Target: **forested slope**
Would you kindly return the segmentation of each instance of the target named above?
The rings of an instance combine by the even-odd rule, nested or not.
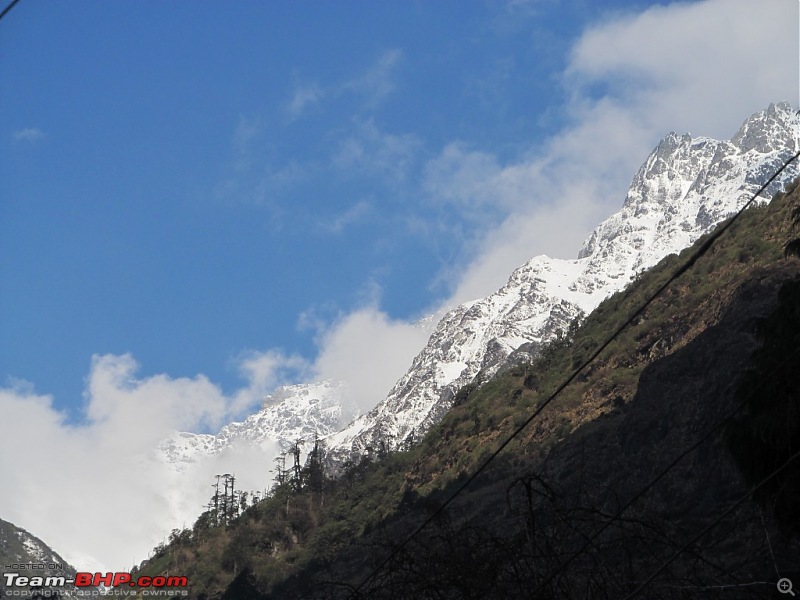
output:
[[[773,591],[777,577],[800,565],[797,535],[800,469],[792,458],[800,439],[800,258],[800,194],[796,188],[768,204],[750,209],[628,327],[525,427],[467,488],[441,508],[487,458],[686,260],[705,239],[677,256],[670,256],[599,308],[533,359],[522,349],[500,373],[482,385],[462,389],[448,415],[412,448],[363,460],[335,481],[325,478],[313,456],[301,476],[278,486],[272,495],[224,526],[207,513],[142,566],[145,571],[187,574],[195,598],[624,598],[635,592],[644,598],[763,597]],[[428,519],[429,525],[408,539]]]

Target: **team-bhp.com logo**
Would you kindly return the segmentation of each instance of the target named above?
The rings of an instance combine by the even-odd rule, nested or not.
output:
[[[153,577],[143,576],[134,579],[129,573],[123,572],[108,573],[104,574],[100,573],[94,573],[80,572],[75,575],[74,585],[77,587],[97,587],[101,585],[108,587],[116,587],[128,584],[131,587],[138,587],[145,588],[149,587],[160,588],[166,588],[185,587],[188,585],[186,576],[157,576]]]
[[[186,576],[145,576],[133,577],[130,573],[124,572],[95,573],[85,572],[77,572],[74,578],[62,576],[44,575],[27,576],[19,573],[3,573],[5,588],[15,588],[19,591],[27,591],[31,589],[48,589],[72,587],[89,591],[89,587],[96,592],[98,587],[113,588],[117,591],[126,587],[141,589],[141,595],[152,595],[156,596],[165,595],[173,596],[186,595],[188,582]],[[131,590],[127,595],[136,595],[135,591]],[[19,590],[19,588],[28,588],[28,590]],[[6,589],[6,597],[10,590]],[[106,591],[104,595],[110,593]]]

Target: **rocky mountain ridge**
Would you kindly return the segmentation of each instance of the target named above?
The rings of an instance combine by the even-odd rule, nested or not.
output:
[[[457,390],[476,379],[491,376],[513,351],[524,343],[533,348],[556,337],[578,315],[591,312],[603,299],[625,287],[631,280],[669,254],[679,252],[739,208],[757,191],[763,181],[798,149],[797,117],[789,103],[780,103],[750,116],[730,141],[670,133],[657,146],[634,177],[620,211],[609,217],[594,230],[574,259],[556,259],[537,255],[512,273],[506,285],[488,297],[460,305],[445,314],[433,330],[430,338],[407,372],[376,407],[340,429],[347,416],[341,409],[346,403],[346,384],[332,381],[286,386],[267,398],[262,409],[242,422],[226,426],[216,435],[176,433],[159,445],[153,457],[180,472],[186,465],[221,452],[239,442],[268,448],[277,443],[284,452],[294,440],[323,436],[332,468],[375,450],[399,448],[419,438],[449,410]],[[794,164],[762,194],[765,201],[800,172]]]
[[[711,245],[703,238],[677,256],[671,255],[600,304],[567,338],[542,350],[539,356],[502,369],[482,385],[462,388],[448,413],[407,451],[389,453],[380,460],[361,461],[334,479],[309,476],[285,483],[229,524],[213,526],[203,520],[139,568],[148,575],[164,574],[181,561],[197,598],[351,598],[354,589],[364,598],[448,597],[515,598],[637,597],[683,600],[720,595],[738,598],[769,597],[781,577],[795,579],[798,560],[798,439],[800,419],[795,408],[800,371],[796,352],[800,331],[800,178],[783,194],[777,194],[770,203],[747,211]],[[560,386],[590,355],[595,358],[566,389]],[[691,266],[669,285],[662,287],[691,256]],[[614,343],[595,354],[611,335]],[[639,318],[620,330],[635,311]]]
[[[375,408],[325,440],[334,465],[385,445],[396,448],[420,436],[447,412],[458,389],[480,376],[488,378],[515,349],[525,343],[535,346],[552,339],[578,315],[591,312],[604,298],[624,288],[637,274],[651,267],[667,255],[679,252],[747,202],[767,178],[799,148],[796,113],[788,103],[780,103],[749,117],[730,141],[670,133],[657,146],[634,177],[621,210],[602,222],[585,242],[576,259],[566,260],[537,256],[513,272],[507,284],[489,297],[457,306],[441,319],[424,349],[417,356],[408,372]],[[761,195],[765,201],[800,172],[794,164]]]
[[[22,576],[29,577],[38,576],[45,577],[52,576],[57,577],[74,578],[76,569],[38,537],[10,522],[0,519],[0,563],[3,567],[3,573],[18,573]],[[5,589],[5,578],[0,583],[0,597],[18,595],[22,592],[29,596],[29,590],[13,587]],[[59,594],[65,597],[74,597],[74,586],[67,586]]]
[[[244,444],[261,448],[272,453],[276,444],[284,453],[297,439],[310,440],[315,434],[323,436],[334,432],[342,423],[345,387],[344,383],[333,381],[324,381],[315,383],[283,386],[265,398],[261,409],[240,422],[233,422],[223,427],[216,435],[175,432],[160,443],[152,455],[155,460],[169,464],[172,469],[180,473],[185,471],[187,466],[204,458],[220,454],[233,445]]]

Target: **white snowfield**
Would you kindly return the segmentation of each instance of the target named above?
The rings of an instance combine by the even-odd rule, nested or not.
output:
[[[625,287],[640,272],[688,246],[743,205],[757,191],[761,184],[799,148],[796,116],[789,103],[781,103],[751,116],[729,142],[671,133],[662,140],[635,175],[621,209],[598,226],[584,244],[576,259],[567,260],[536,256],[513,272],[505,286],[490,296],[460,305],[443,316],[409,369],[380,403],[339,430],[347,392],[346,384],[329,381],[291,386],[277,390],[259,411],[242,422],[225,426],[217,436],[177,433],[163,442],[155,454],[177,469],[242,442],[273,448],[276,443],[285,451],[296,438],[312,439],[315,433],[322,435],[332,467],[383,447],[397,448],[421,436],[449,410],[456,391],[482,373],[490,376],[509,355],[522,344],[547,342],[581,311],[588,314],[607,296]],[[795,163],[762,194],[765,201],[800,172]]]
[[[223,427],[217,435],[176,432],[161,442],[155,452],[155,458],[161,462],[169,463],[176,472],[184,473],[188,466],[210,456],[218,455],[233,446],[240,445],[256,446],[271,454],[275,452],[275,446],[285,453],[296,440],[312,441],[315,434],[322,435],[335,431],[342,421],[343,396],[346,388],[342,382],[325,381],[309,384],[301,384],[281,387],[265,399],[261,409],[241,422],[233,422]],[[270,464],[271,456],[265,459],[265,465]]]
[[[381,440],[397,448],[411,436],[418,438],[450,408],[455,392],[482,371],[490,376],[511,352],[526,342],[543,343],[552,338],[558,329],[565,330],[579,311],[589,314],[604,298],[622,289],[640,272],[651,267],[670,254],[679,252],[743,206],[773,172],[798,150],[798,132],[794,110],[785,102],[751,116],[729,142],[672,133],[664,138],[635,175],[621,210],[599,225],[584,244],[574,261],[537,256],[513,272],[506,285],[486,298],[461,305],[444,316],[404,377],[400,379],[383,402],[325,440],[335,463],[380,447]],[[794,163],[763,195],[765,201],[800,172]]]

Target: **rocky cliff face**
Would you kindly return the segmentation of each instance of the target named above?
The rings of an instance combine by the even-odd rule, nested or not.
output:
[[[799,559],[800,465],[796,455],[800,424],[796,391],[800,385],[800,249],[800,187],[796,182],[788,194],[778,195],[767,207],[748,211],[630,324],[567,388],[538,412],[553,390],[667,280],[683,260],[671,256],[602,303],[572,335],[571,344],[555,344],[532,363],[513,365],[484,386],[460,391],[452,408],[411,451],[356,468],[323,495],[314,490],[273,500],[247,522],[251,543],[242,546],[258,567],[232,581],[223,597],[296,598],[347,598],[353,589],[368,598],[419,597],[434,591],[444,597],[528,598],[627,597],[706,599],[724,590],[724,597],[759,598],[774,595],[779,577],[794,580]],[[306,516],[288,515],[284,498],[307,508]],[[283,546],[294,523],[295,545],[290,550]],[[269,540],[275,539],[287,561],[281,562]],[[292,574],[277,584],[273,574],[282,571]],[[270,574],[269,579],[255,576],[257,568]]]
[[[76,570],[56,552],[40,539],[26,530],[0,519],[0,563],[3,567],[3,573],[17,573],[25,577],[46,577],[50,576],[57,577],[74,578]],[[9,597],[22,594],[30,596],[34,593],[26,586],[17,586],[5,587],[5,578],[0,583],[0,597]],[[58,590],[63,597],[75,597],[74,587],[70,585],[63,588],[51,588],[54,593]]]
[[[800,148],[795,116],[789,104],[780,104],[752,116],[729,142],[670,133],[653,151],[634,178],[620,210],[598,226],[572,261],[537,256],[513,272],[505,286],[489,297],[458,306],[440,319],[428,342],[384,401],[341,431],[336,431],[347,389],[331,382],[285,387],[267,400],[263,408],[243,422],[229,425],[216,436],[177,434],[162,445],[157,454],[179,471],[204,457],[217,455],[239,443],[268,447],[276,439],[284,449],[296,439],[331,430],[326,443],[333,467],[368,452],[399,447],[417,439],[451,409],[456,391],[465,384],[491,376],[522,343],[533,350],[556,335],[581,311],[589,313],[610,294],[627,286],[637,275],[671,253],[679,252],[745,203],[773,171]],[[734,338],[725,338],[720,346],[695,346],[690,353],[679,352],[697,336],[695,308],[688,308],[693,319],[674,317],[661,328],[654,326],[652,338],[636,339],[633,362],[671,357],[656,370],[643,375],[643,386],[667,386],[682,365],[690,365],[701,396],[706,395],[704,368],[715,355],[728,361],[731,353],[718,350],[734,346]],[[690,415],[681,403],[671,401],[671,395],[683,398],[685,392],[673,387],[670,392],[654,395],[656,406],[645,403],[635,411],[625,435],[676,435],[661,411]],[[569,415],[577,426],[602,417],[618,406],[624,417],[630,398],[607,394],[613,378],[588,391]],[[611,460],[624,440],[613,428],[588,451],[600,466],[591,467],[600,485],[612,475],[623,481],[629,474]],[[432,462],[449,466],[462,447],[444,437],[424,442],[420,449],[445,453]],[[763,195],[764,201],[800,172],[795,162]],[[551,414],[536,435],[551,435],[560,425]],[[553,477],[580,471],[554,461]],[[652,464],[663,448],[658,442],[640,464]],[[711,315],[701,328],[714,325],[721,311],[704,309]],[[707,469],[722,481],[731,473],[710,465]],[[699,420],[680,427],[680,436],[697,430]],[[747,260],[728,264],[729,271],[738,274]],[[609,370],[627,375],[631,369],[619,369],[619,356]],[[676,319],[693,331],[672,331]],[[720,382],[739,368],[726,366]],[[446,419],[456,418],[465,407],[457,406]],[[496,503],[483,503],[487,511],[495,512]],[[584,446],[567,456],[581,458]],[[704,281],[702,274],[693,282],[698,289]],[[676,290],[673,305],[678,305],[682,294]],[[637,454],[639,445],[633,444],[626,451]],[[796,264],[780,267],[796,273]],[[607,454],[602,443],[615,445]],[[763,272],[753,280],[761,286]],[[686,471],[687,480],[699,471]]]
[[[663,139],[635,175],[621,210],[597,226],[574,260],[553,259],[545,256],[535,257],[512,273],[507,284],[491,296],[455,307],[441,319],[424,349],[417,356],[406,374],[376,408],[325,440],[333,465],[375,449],[398,447],[420,436],[449,410],[456,390],[480,376],[490,376],[514,349],[527,342],[534,347],[553,338],[559,330],[565,330],[577,314],[591,312],[604,298],[623,288],[640,272],[649,268],[669,254],[679,252],[739,208],[757,191],[764,181],[798,149],[797,117],[789,104],[772,105],[749,118],[729,142],[672,133]],[[800,172],[794,164],[761,195],[765,201]]]
[[[285,452],[298,439],[308,440],[317,435],[323,436],[334,432],[340,425],[343,419],[342,398],[345,388],[341,382],[325,381],[312,384],[304,384],[280,387],[271,395],[266,397],[261,409],[241,422],[235,422],[225,426],[215,435],[177,432],[161,442],[153,454],[156,460],[170,465],[175,472],[183,473],[189,465],[206,458],[220,454],[232,446],[241,445],[261,448],[271,456],[277,450]]]
[[[447,412],[458,389],[474,380],[491,376],[513,351],[525,343],[533,350],[567,328],[576,315],[590,312],[605,298],[626,286],[631,280],[669,254],[679,252],[741,207],[761,185],[798,147],[797,119],[789,103],[772,105],[748,118],[729,142],[671,132],[657,146],[634,177],[621,209],[596,228],[573,260],[537,256],[513,272],[506,285],[488,297],[460,305],[444,315],[406,373],[376,407],[338,431],[350,415],[342,414],[347,389],[344,383],[326,382],[286,386],[267,398],[261,410],[240,423],[231,423],[215,435],[176,433],[159,446],[154,456],[180,473],[189,465],[240,443],[285,451],[295,439],[310,439],[316,434],[324,437],[331,467],[369,452],[402,447],[420,437]],[[800,172],[794,164],[762,194],[764,202]]]

